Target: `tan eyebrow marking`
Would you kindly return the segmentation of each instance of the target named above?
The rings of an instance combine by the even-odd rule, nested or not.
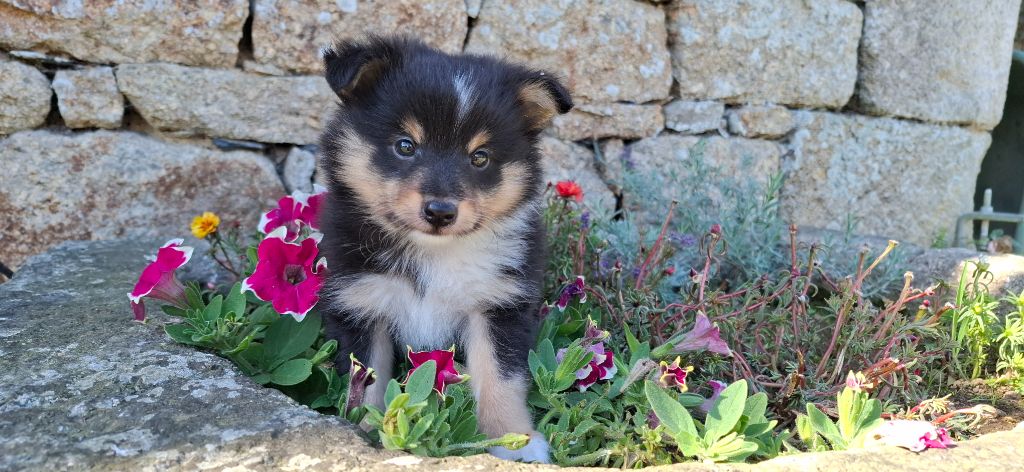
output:
[[[420,122],[411,116],[407,116],[401,123],[402,130],[417,143],[423,143],[425,140],[425,134],[424,129]]]
[[[489,132],[485,130],[481,130],[474,135],[469,141],[467,145],[467,153],[472,154],[476,150],[485,145],[490,140],[491,136]]]

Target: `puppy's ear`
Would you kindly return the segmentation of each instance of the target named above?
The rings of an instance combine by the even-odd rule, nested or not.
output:
[[[531,130],[539,131],[547,127],[555,115],[567,113],[574,105],[569,91],[553,76],[542,71],[533,71],[520,83],[518,93],[519,99],[524,110],[524,114]]]
[[[334,92],[345,102],[357,100],[372,91],[385,72],[396,65],[400,58],[398,41],[375,37],[371,37],[364,42],[342,40],[337,42],[333,46],[322,53],[326,80]]]

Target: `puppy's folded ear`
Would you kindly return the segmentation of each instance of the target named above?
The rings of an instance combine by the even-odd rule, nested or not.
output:
[[[355,101],[371,92],[387,70],[396,66],[401,57],[399,39],[389,39],[371,36],[364,42],[341,40],[322,52],[326,80],[334,92],[345,102]]]
[[[542,71],[534,71],[520,82],[518,95],[524,111],[524,115],[531,130],[539,131],[548,126],[555,115],[567,113],[574,106],[570,93],[554,76]]]

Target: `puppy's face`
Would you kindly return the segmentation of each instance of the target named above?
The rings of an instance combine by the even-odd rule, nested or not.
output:
[[[345,188],[374,221],[393,232],[445,237],[467,235],[500,221],[537,195],[542,170],[534,147],[538,133],[556,113],[568,111],[572,102],[564,88],[548,75],[482,57],[447,55],[412,41],[372,39],[367,44],[341,43],[324,55],[328,81],[342,99],[343,106],[324,139],[324,169],[332,183]]]

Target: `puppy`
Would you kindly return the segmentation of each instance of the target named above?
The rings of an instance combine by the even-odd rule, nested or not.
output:
[[[542,173],[537,136],[556,114],[568,112],[573,104],[567,89],[550,74],[484,56],[446,54],[412,39],[372,37],[360,42],[342,41],[323,53],[326,78],[342,104],[321,138],[320,170],[327,180],[329,195],[322,218],[323,245],[331,272],[322,294],[327,335],[339,342],[338,367],[346,369],[350,352],[376,370],[380,380],[368,389],[366,402],[383,408],[384,389],[397,357],[405,354],[405,345],[423,351],[459,345],[477,402],[479,429],[491,438],[510,433],[532,434],[528,446],[514,452],[500,447],[489,452],[502,458],[548,462],[548,444],[534,429],[526,401],[529,376],[526,357],[535,339],[545,259],[541,213]]]

